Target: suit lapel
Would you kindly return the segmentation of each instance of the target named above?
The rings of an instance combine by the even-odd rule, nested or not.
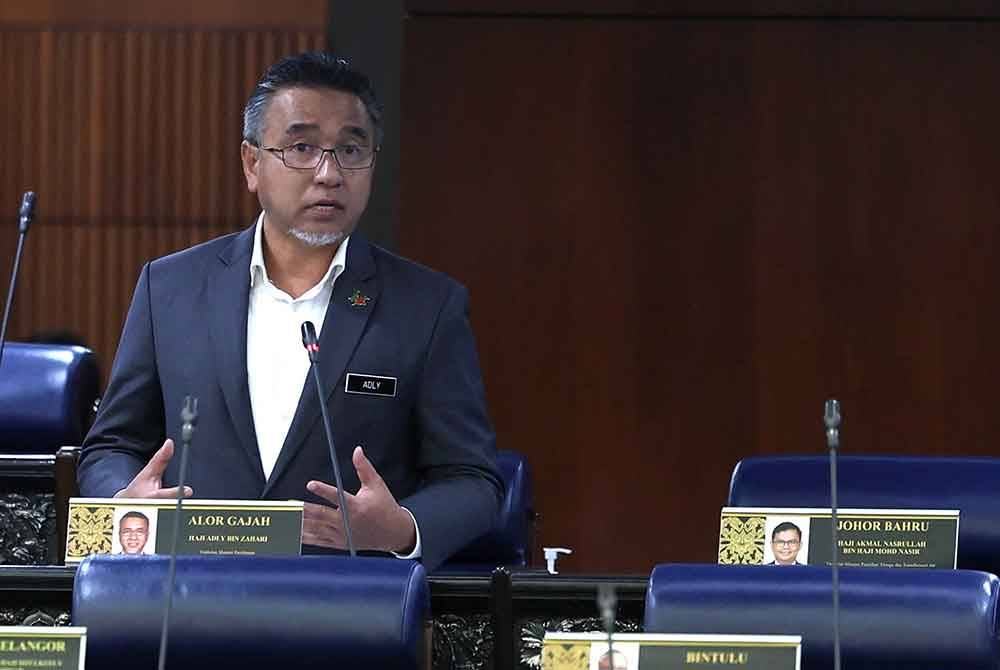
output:
[[[341,384],[344,371],[364,332],[370,316],[374,312],[380,291],[370,245],[359,236],[352,236],[349,241],[347,268],[336,281],[320,334],[320,375],[324,386],[322,394],[329,406],[330,399]],[[321,415],[313,372],[309,369],[295,414],[275,466],[264,490],[265,496],[290,464],[303,445]],[[339,454],[343,456],[353,445],[335,444]],[[335,437],[337,433],[336,418],[331,417]],[[325,473],[314,473],[316,478],[322,479]]]
[[[254,226],[238,235],[229,246],[219,254],[218,261],[209,274],[207,291],[209,330],[215,360],[218,364],[217,377],[237,436],[247,456],[251,468],[259,477],[261,488],[264,483],[263,471],[253,421],[247,377],[247,320],[250,284],[249,263],[253,244]]]

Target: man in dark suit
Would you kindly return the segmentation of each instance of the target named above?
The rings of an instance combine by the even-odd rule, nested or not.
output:
[[[430,569],[492,526],[503,493],[474,340],[467,316],[467,291],[451,279],[380,249],[353,233],[366,206],[382,134],[382,113],[367,78],[330,54],[305,54],[278,62],[262,77],[246,106],[241,154],[248,189],[257,195],[263,210],[253,227],[153,261],[141,271],[100,413],[84,444],[78,477],[83,496],[175,497],[178,465],[172,441],[180,435],[180,409],[187,394],[198,397],[200,414],[190,460],[188,494],[204,498],[306,500],[303,545],[342,550],[345,545],[317,393],[299,335],[301,322],[311,320],[319,327],[320,365],[356,547],[422,559]]]

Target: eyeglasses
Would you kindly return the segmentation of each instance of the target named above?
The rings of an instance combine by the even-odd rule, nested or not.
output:
[[[270,152],[279,157],[285,166],[292,169],[309,170],[317,168],[327,152],[332,154],[339,168],[346,170],[361,170],[373,167],[375,160],[375,156],[381,147],[372,147],[368,145],[356,144],[342,144],[329,149],[306,143],[296,143],[282,148],[268,147],[259,147],[263,150]]]
[[[800,544],[800,540],[772,540],[772,544],[777,546],[781,546],[787,548],[797,546]]]
[[[145,529],[123,529],[119,532],[122,537],[135,537],[144,536],[149,532]]]

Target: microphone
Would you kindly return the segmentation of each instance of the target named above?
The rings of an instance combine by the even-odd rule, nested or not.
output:
[[[837,451],[839,447],[840,438],[839,434],[841,421],[840,404],[837,399],[830,399],[825,402],[824,413],[824,422],[826,429],[826,437],[830,463],[832,558],[831,562],[832,574],[833,622],[834,660],[834,670],[841,670],[840,654],[841,649],[839,623],[839,578],[837,502],[838,485],[837,480]]]
[[[178,538],[180,534],[180,525],[184,490],[188,460],[188,454],[198,417],[198,399],[191,396],[186,396],[181,412],[182,427],[181,436],[182,441],[173,532],[170,555],[159,651],[158,658],[158,670],[164,670],[165,666],[168,637],[168,628],[176,576],[176,563]]]
[[[23,194],[19,212],[19,233],[26,234],[33,219],[35,205],[37,197],[34,191],[27,191]]]
[[[26,191],[22,196],[19,212],[19,221],[18,228],[19,232],[14,263],[5,306],[3,318],[0,324],[0,366],[2,361],[10,315],[14,297],[17,277],[26,236],[34,215],[34,210],[37,198],[34,191]]]
[[[304,321],[301,326],[302,342],[308,354],[312,370],[321,411],[338,493],[339,505],[344,526],[348,551],[351,557],[356,557],[356,552],[354,547],[343,485],[332,432],[332,426],[325,400],[318,366],[320,349],[314,325],[311,321]]]

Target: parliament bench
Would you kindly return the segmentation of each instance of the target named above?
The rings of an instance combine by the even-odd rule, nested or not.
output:
[[[386,670],[412,670],[429,666],[425,637],[430,604],[427,578],[419,562],[376,558],[355,559],[337,556],[276,558],[178,556],[175,588],[169,622],[168,666],[193,670],[225,667],[254,668],[380,668]],[[81,563],[74,582],[72,624],[88,627],[87,667],[155,667],[160,643],[169,561],[169,557],[93,556]]]
[[[852,455],[838,458],[838,506],[842,508],[897,509],[954,509],[960,511],[957,567],[1000,574],[1000,525],[997,521],[1000,505],[997,484],[1000,479],[1000,459],[979,457],[943,457]],[[764,456],[744,459],[737,464],[731,478],[728,505],[739,507],[830,507],[830,461],[824,456]]]
[[[470,544],[436,570],[434,574],[478,573],[487,574],[499,566],[514,568],[530,567],[532,560],[536,515],[534,506],[533,483],[529,465],[525,456],[517,451],[497,450],[497,464],[506,489],[494,528]]]
[[[1000,642],[997,625],[999,582],[995,575],[981,571],[865,568],[840,568],[839,579],[842,667],[852,670],[996,670],[1000,665]],[[833,616],[831,568],[827,567],[748,566],[693,564],[668,564],[655,567],[650,578],[644,615],[645,632],[781,635],[802,635],[802,670],[825,670],[833,667]]]
[[[95,356],[89,349],[76,346],[8,342],[5,347],[0,368],[0,455],[54,455],[61,446],[80,444],[91,424],[99,392],[99,372]]]
[[[0,527],[5,529],[0,547],[0,564],[34,564],[59,562],[65,540],[66,514],[69,498],[76,493],[75,454],[62,447],[80,444],[91,423],[99,391],[99,373],[95,356],[90,350],[75,346],[10,342],[6,344],[0,369]]]

